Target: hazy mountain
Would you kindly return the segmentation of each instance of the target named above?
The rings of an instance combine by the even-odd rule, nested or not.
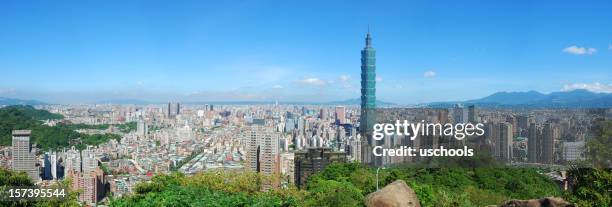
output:
[[[531,90],[533,91],[521,92],[498,92],[483,98],[479,99],[466,101],[466,103],[492,103],[511,104],[509,105],[518,104],[522,104],[541,100],[546,99],[547,95]]]
[[[518,92],[498,92],[484,98],[460,102],[441,102],[425,104],[430,107],[451,107],[454,103],[473,104],[483,107],[505,107],[548,108],[607,108],[612,107],[612,94],[608,93],[596,93],[580,89],[578,90],[559,92],[553,92],[549,94],[540,93],[536,91]]]
[[[43,101],[33,100],[27,100],[8,98],[0,97],[0,105],[45,105],[48,103],[41,102]]]
[[[155,102],[143,100],[135,99],[116,99],[112,100],[107,100],[94,102],[97,104],[110,104],[129,105],[141,105],[158,104],[162,102]]]

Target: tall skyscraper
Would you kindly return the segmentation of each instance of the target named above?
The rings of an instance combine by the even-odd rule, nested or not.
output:
[[[335,110],[335,114],[337,123],[342,124],[344,124],[346,119],[345,113],[346,110],[344,106],[336,106]]]
[[[537,163],[538,161],[538,151],[539,153],[538,147],[542,147],[539,143],[538,129],[535,123],[531,123],[529,126],[528,131],[528,151],[527,155],[528,157],[528,161],[531,163]]]
[[[467,117],[468,119],[468,110],[465,109],[463,104],[456,104],[453,109],[453,115],[454,123],[466,123],[468,122]]]
[[[253,124],[247,136],[247,166],[250,170],[270,176],[277,175],[280,173],[280,169],[278,153],[279,134],[275,132],[270,128],[265,126],[265,120],[254,120]],[[277,186],[275,180],[274,183],[264,183],[263,190],[267,190],[273,186]]]
[[[500,123],[500,127],[499,130],[500,134],[498,143],[500,148],[499,151],[499,159],[507,162],[511,161],[512,157],[513,157],[512,144],[513,135],[512,132],[512,127],[513,127],[510,123],[504,122],[505,123]]]
[[[180,103],[176,102],[169,102],[167,106],[166,112],[167,114],[167,118],[175,118],[176,116],[176,115],[180,114]]]
[[[477,120],[477,116],[478,116],[475,106],[476,105],[470,105],[468,108],[468,122],[471,123],[476,124]]]
[[[542,152],[541,154],[542,158],[541,163],[548,164],[553,164],[555,160],[554,157],[554,141],[556,137],[556,132],[554,126],[550,123],[546,123],[544,127],[542,132],[543,136],[542,145]]]
[[[39,173],[35,165],[36,161],[35,157],[35,153],[30,144],[30,138],[31,130],[14,130],[12,133],[12,157],[13,161],[12,165],[12,169],[16,171],[21,171],[26,172],[33,181],[36,181],[40,178]]]
[[[372,40],[369,30],[365,40],[366,46],[361,52],[361,104],[360,127],[362,138],[362,145],[363,151],[362,162],[366,164],[375,165],[377,164],[373,162],[374,158],[371,150],[374,144],[375,144],[371,138],[373,129],[372,128],[375,122],[376,96],[376,52],[372,45]]]
[[[49,153],[49,158],[51,175],[51,179],[56,180],[59,178],[58,170],[58,156],[56,152],[53,151]]]

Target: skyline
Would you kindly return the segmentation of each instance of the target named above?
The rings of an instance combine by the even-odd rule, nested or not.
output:
[[[202,101],[296,101],[313,102],[346,100],[359,97],[359,54],[369,24],[377,51],[377,95],[379,100],[403,104],[476,99],[501,91],[525,91],[534,90],[546,93],[579,89],[610,93],[612,88],[609,72],[612,65],[612,36],[610,2],[515,2],[447,1],[443,3],[422,1],[395,3],[349,3],[334,2],[324,4],[244,1],[239,3],[187,2],[176,3],[141,1],[126,2],[114,1],[96,2],[42,2],[35,6],[12,1],[0,2],[0,70],[5,78],[0,83],[0,97],[34,99],[55,103],[88,103],[97,101],[119,99]]]

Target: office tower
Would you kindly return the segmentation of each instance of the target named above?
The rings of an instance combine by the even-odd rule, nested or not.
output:
[[[510,123],[511,124],[513,128],[512,133],[513,136],[516,137],[518,136],[518,132],[517,121],[516,117],[512,115],[510,115],[506,117],[506,122]]]
[[[56,180],[60,179],[59,178],[58,168],[59,166],[58,157],[56,152],[53,151],[49,153],[50,168],[51,174],[51,179]]]
[[[326,116],[326,112],[324,108],[321,108],[319,113],[319,117],[321,120],[325,120],[327,118]]]
[[[486,129],[485,131],[487,140],[491,147],[491,155],[495,157],[498,157],[500,148],[499,145],[499,134],[500,136],[499,129],[500,124],[490,122],[486,124]]]
[[[270,128],[265,126],[265,121],[260,119],[255,119],[247,137],[247,166],[250,170],[270,176],[279,174],[280,171],[278,163],[279,134],[275,132]],[[269,183],[263,185],[264,189],[263,190],[269,189],[273,184]]]
[[[81,172],[81,159],[79,151],[78,151],[73,145],[70,150],[66,151],[65,156],[65,162],[64,175],[70,175],[71,172]]]
[[[449,117],[448,119],[449,112],[448,114],[448,109],[442,109],[438,110],[437,118],[438,122],[443,124],[445,123],[449,123]]]
[[[346,162],[346,156],[344,152],[333,152],[331,148],[309,148],[308,150],[295,153],[295,171],[294,169],[295,177],[295,185],[299,188],[303,188],[309,176],[315,173],[322,171],[325,167],[334,162]]]
[[[531,163],[537,163],[538,161],[538,151],[539,153],[538,147],[542,147],[539,144],[538,128],[537,128],[535,123],[531,123],[529,126],[528,133],[528,161]]]
[[[36,181],[40,178],[38,170],[36,167],[35,153],[30,144],[30,140],[31,130],[12,130],[12,158],[13,160],[12,169],[16,171],[21,171],[26,172],[29,177],[34,181]]]
[[[345,116],[345,107],[343,106],[336,106],[335,110],[336,122],[336,123],[340,124],[344,124],[345,122],[346,117]]]
[[[543,130],[542,151],[542,155],[541,153],[542,158],[541,163],[548,164],[553,164],[554,162],[554,146],[555,134],[554,125],[553,127],[551,123],[546,123],[544,126]]]
[[[373,126],[376,120],[375,116],[376,102],[376,57],[376,52],[372,45],[372,40],[369,30],[365,40],[365,47],[361,52],[361,100],[360,129],[362,140],[362,161],[364,164],[375,165],[373,153],[371,153],[371,149],[375,143],[369,138],[372,136]]]
[[[505,122],[499,124],[499,132],[500,132],[498,144],[500,148],[499,149],[499,156],[498,156],[500,160],[508,162],[511,161],[512,157],[512,138],[513,140],[512,131],[512,125],[509,123]]]
[[[286,118],[285,128],[285,132],[288,133],[294,130],[292,129],[295,129],[295,123],[294,119],[290,118],[288,118],[287,120]]]
[[[460,103],[456,104],[455,105],[453,109],[453,115],[454,123],[467,123],[468,113],[469,112],[465,109],[463,104],[458,104]]]
[[[148,127],[145,121],[141,119],[137,121],[137,135],[143,137],[145,137],[148,133]]]
[[[51,163],[49,153],[45,153],[43,156],[43,173],[42,180],[51,180],[53,179],[51,173]]]
[[[97,169],[98,165],[97,159],[95,157],[94,151],[92,150],[92,146],[87,146],[87,149],[85,149],[81,151],[82,163],[82,171],[84,175],[85,175]]]
[[[520,115],[518,116],[517,117],[517,125],[519,136],[524,136],[528,135],[528,129],[530,126],[530,120],[529,116],[525,115]]]
[[[181,110],[180,109],[180,103],[176,102],[169,102],[167,105],[166,114],[167,112],[167,118],[175,118],[177,114],[178,115],[179,115]]]
[[[476,110],[475,105],[470,105],[468,108],[468,122],[471,123],[475,123],[473,124],[477,123],[477,115],[478,115]]]

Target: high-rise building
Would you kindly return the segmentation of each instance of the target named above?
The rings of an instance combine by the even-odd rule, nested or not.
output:
[[[346,162],[347,158],[345,152],[333,152],[331,148],[310,148],[305,151],[295,152],[295,171],[294,169],[295,177],[295,185],[299,188],[303,187],[307,181],[308,177],[315,173],[322,171],[325,167],[334,162]]]
[[[250,170],[270,176],[278,175],[280,173],[279,156],[279,134],[275,132],[270,128],[265,126],[265,121],[261,120],[254,120],[253,124],[247,136],[247,166]],[[273,186],[276,186],[276,181],[272,181],[275,183],[264,183],[263,190],[266,190]]]
[[[512,126],[512,135],[515,137],[519,136],[518,135],[517,119],[514,115],[510,115],[506,117],[506,122],[510,123]]]
[[[467,117],[468,119],[468,110],[465,109],[463,104],[458,104],[460,103],[456,104],[455,105],[453,109],[453,117],[454,123],[466,123],[468,122]]]
[[[40,179],[39,173],[36,167],[35,151],[31,148],[30,141],[31,130],[13,130],[12,133],[12,161],[13,159],[12,168],[13,170],[26,172],[29,177],[34,181],[36,181]]]
[[[322,120],[326,120],[327,118],[326,114],[326,110],[323,108],[321,108],[319,114],[319,118]]]
[[[83,202],[89,205],[94,205],[103,199],[105,194],[105,187],[104,172],[99,168],[98,168],[86,173],[78,172],[74,171],[70,172],[70,176],[72,179],[72,189],[79,189],[78,196],[79,201]]]
[[[477,123],[477,117],[478,115],[476,110],[475,105],[470,105],[468,108],[468,122],[471,123],[475,123],[473,124]]]
[[[61,177],[58,176],[62,173],[58,173],[59,167],[58,156],[56,152],[50,152],[49,154],[49,158],[51,175],[51,179],[56,180],[57,180]]]
[[[43,167],[42,180],[51,180],[53,179],[51,173],[51,163],[49,153],[45,153],[43,156]]]
[[[345,113],[346,110],[344,106],[336,106],[335,110],[336,122],[340,124],[344,124],[346,119]]]
[[[64,172],[65,170],[64,175],[66,176],[70,175],[70,172],[81,172],[81,159],[79,151],[73,146],[72,147],[72,148],[65,153],[65,158],[64,165],[65,165]]]
[[[542,142],[542,146],[541,163],[548,164],[553,164],[554,162],[554,141],[556,136],[556,132],[554,126],[553,127],[551,123],[546,123],[544,126],[542,134],[543,138]]]
[[[141,119],[137,121],[137,135],[143,137],[145,137],[148,133],[148,127],[145,121]]]
[[[499,134],[500,136],[499,129],[499,124],[491,122],[490,122],[486,124],[486,128],[485,132],[487,139],[491,147],[491,154],[496,157],[499,155],[499,149],[500,149],[498,141],[499,141]]]
[[[531,123],[529,126],[528,133],[528,151],[527,155],[528,157],[528,161],[531,163],[537,163],[538,161],[538,151],[539,153],[538,147],[542,147],[539,144],[539,138],[538,133],[539,135],[538,129],[535,123]]]
[[[376,77],[376,51],[372,46],[372,40],[369,30],[365,40],[366,46],[361,52],[361,99],[360,130],[362,139],[362,162],[371,165],[377,165],[371,150],[374,144],[375,146],[374,140],[371,139],[373,129],[372,128],[376,119]]]
[[[180,103],[176,102],[168,102],[166,112],[167,118],[175,118],[177,114],[178,115],[179,115],[181,110],[180,107]]]
[[[524,136],[529,134],[528,130],[530,126],[530,117],[526,115],[521,115],[517,116],[517,125],[519,136]]]
[[[499,156],[498,156],[500,160],[508,162],[511,161],[513,152],[512,149],[512,141],[513,137],[512,132],[512,126],[510,123],[504,122],[505,123],[500,123],[499,132],[500,132],[498,144],[499,148]]]
[[[98,162],[96,158],[95,157],[94,151],[92,150],[92,146],[88,146],[87,149],[85,149],[81,151],[82,163],[82,170],[83,174],[87,174],[93,171],[97,168],[98,168]]]

